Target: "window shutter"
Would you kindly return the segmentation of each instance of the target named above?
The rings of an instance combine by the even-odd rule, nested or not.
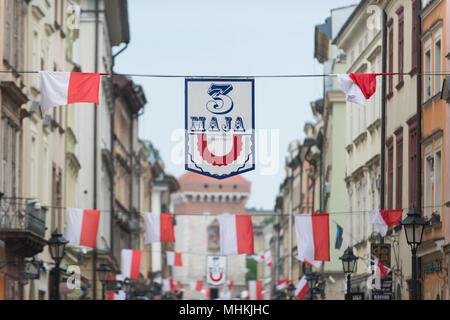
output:
[[[416,0],[412,0],[412,52],[411,59],[412,69],[413,69],[417,67],[417,55],[416,51],[417,43],[416,45],[417,29],[417,11]]]

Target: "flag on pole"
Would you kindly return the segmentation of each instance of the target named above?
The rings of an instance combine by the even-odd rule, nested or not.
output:
[[[66,238],[69,242],[69,244],[80,246],[84,246],[92,248],[96,248],[96,242],[98,230],[100,215],[100,210],[90,210],[74,208],[67,208],[66,213]]]
[[[171,266],[182,266],[182,254],[181,252],[167,251],[166,252],[167,264]]]
[[[63,72],[39,71],[40,93],[40,101],[42,113],[53,107],[69,104],[83,102],[99,103],[99,97],[100,73]]]
[[[303,300],[305,297],[307,293],[308,289],[308,284],[306,279],[306,275],[304,275],[300,280],[297,285],[296,288],[295,295],[299,300]]]
[[[142,251],[140,250],[122,249],[121,254],[121,265],[122,275],[124,278],[139,279],[140,268]]]
[[[173,280],[169,278],[165,278],[167,279],[163,279],[163,283],[162,290],[163,292],[167,292],[172,291],[176,289],[176,282]]]
[[[347,101],[355,103],[362,105],[365,105],[366,101],[376,92],[376,76],[381,75],[393,75],[396,73],[364,73],[360,74],[356,73],[352,73],[348,74],[330,74],[330,76],[337,76],[339,85],[341,89],[347,96]]]
[[[320,265],[320,261],[330,261],[330,251],[329,228],[329,213],[323,213],[319,214],[295,214],[295,223],[297,243],[298,253],[297,259],[309,264],[316,266]]]
[[[107,300],[125,300],[126,298],[126,293],[122,290],[117,291],[109,290],[108,289],[107,296]],[[110,275],[108,276],[108,280],[123,281],[124,279],[122,275],[118,274],[116,275]]]
[[[292,281],[290,280],[277,280],[277,287],[276,285],[277,290],[281,290],[288,286]]]
[[[370,223],[375,225],[383,238],[385,236],[389,227],[396,225],[400,222],[403,210],[399,209],[400,210],[373,210],[369,212],[369,217]]]
[[[344,251],[348,247],[348,243],[346,234],[344,232],[343,228],[338,224],[336,224],[337,228],[335,242],[335,248],[339,250]]]
[[[386,278],[389,273],[392,270],[386,266],[383,262],[376,257],[372,257],[374,258],[370,260],[373,262],[373,263],[376,269],[375,273],[376,277],[381,279]]]
[[[198,280],[196,281],[191,281],[190,284],[190,289],[193,291],[201,291],[203,286],[203,282],[202,280]]]
[[[253,227],[251,217],[250,215],[237,215],[223,214],[219,215],[220,231],[220,247],[221,255],[240,254],[253,254],[254,250]]]
[[[208,299],[210,295],[210,290],[208,289],[202,289],[201,292],[206,296],[204,297]]]
[[[250,300],[262,300],[262,281],[260,280],[250,280],[248,285],[249,285],[250,296]]]
[[[146,231],[145,244],[151,243],[166,242],[175,242],[174,229],[172,219],[172,214],[165,213],[159,214],[147,212],[145,214]]]

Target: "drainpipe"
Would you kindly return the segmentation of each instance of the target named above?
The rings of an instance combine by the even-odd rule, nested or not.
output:
[[[422,68],[422,44],[420,36],[422,31],[421,16],[420,17],[421,9],[421,0],[416,0],[416,9],[417,13],[416,22],[416,48],[417,52],[416,56],[417,74],[417,116],[416,120],[417,132],[417,167],[416,202],[417,209],[420,210],[421,207],[422,185],[421,181],[422,177],[422,120]]]
[[[380,209],[385,209],[385,158],[386,126],[386,115],[385,117],[386,109],[386,76],[382,76],[382,80],[381,119],[381,142],[380,179]],[[387,72],[387,29],[386,25],[387,19],[387,15],[385,9],[383,9],[382,14],[382,72],[385,73]],[[383,244],[385,238],[381,237],[380,243]]]
[[[288,266],[288,279],[292,281],[292,237],[293,239],[292,235],[293,229],[292,231],[293,217],[293,203],[292,198],[293,194],[292,190],[293,186],[293,173],[291,168],[289,168],[289,174],[290,172],[289,179],[289,218],[288,223],[289,221],[288,229],[289,245]]]

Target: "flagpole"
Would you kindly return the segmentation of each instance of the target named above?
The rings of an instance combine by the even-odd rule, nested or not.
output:
[[[288,267],[288,279],[292,281],[292,230],[292,222],[293,216],[292,214],[293,210],[292,206],[293,208],[292,198],[293,194],[292,190],[293,186],[293,173],[291,168],[289,168],[289,174],[290,172],[289,180],[290,178],[289,185],[289,236],[289,246]]]

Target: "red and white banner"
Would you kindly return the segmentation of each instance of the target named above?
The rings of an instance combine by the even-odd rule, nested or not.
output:
[[[109,290],[107,292],[107,300],[125,300],[126,298],[126,293],[122,290],[117,291]],[[122,275],[116,274],[118,275],[110,275],[108,276],[108,280],[123,281],[124,279]]]
[[[234,283],[235,282],[231,280],[227,280],[226,283],[226,284],[228,288],[228,290],[231,290],[232,286],[233,288]]]
[[[190,284],[190,289],[194,291],[201,291],[203,286],[203,282],[202,280],[198,280],[196,281],[191,281]]]
[[[166,252],[167,264],[171,266],[182,266],[182,254],[181,252],[167,251]]]
[[[372,261],[375,267],[375,274],[377,278],[381,279],[386,278],[389,273],[392,270],[386,266],[382,261],[375,257],[374,258],[370,260]]]
[[[122,249],[121,254],[121,264],[122,276],[125,278],[139,279],[141,260],[142,251],[140,250]]]
[[[265,263],[267,267],[272,267],[272,257],[270,251],[268,254],[267,252],[265,256],[264,257]]]
[[[262,300],[262,281],[260,280],[250,280],[252,281],[248,281],[248,283],[250,294],[250,300]]]
[[[237,215],[223,214],[218,216],[220,225],[220,245],[221,255],[240,254],[254,254],[254,248],[253,227],[251,217],[250,215]]]
[[[300,280],[297,285],[296,288],[295,295],[299,300],[303,300],[305,297],[307,293],[308,289],[308,285],[305,274]]]
[[[298,254],[297,259],[316,266],[320,264],[321,261],[330,261],[330,248],[329,225],[329,213],[322,213],[318,214],[295,214],[295,223],[297,242]]]
[[[162,291],[167,292],[175,290],[177,288],[177,284],[176,281],[169,278],[165,279],[163,279]]]
[[[204,297],[208,299],[210,295],[210,290],[208,289],[202,289],[201,292],[206,296]]]
[[[347,101],[355,103],[362,105],[365,105],[366,101],[376,92],[376,76],[381,75],[393,75],[396,73],[366,73],[362,74],[354,73],[349,74],[335,74],[337,75],[330,74],[330,76],[337,76],[339,85],[341,89],[347,96]]]
[[[250,291],[246,290],[242,291],[241,292],[241,299],[245,299],[250,297]]]
[[[66,238],[69,242],[69,244],[80,246],[84,246],[92,248],[96,248],[96,242],[99,224],[100,214],[100,210],[90,210],[74,208],[67,208],[66,213]]]
[[[263,255],[259,256],[261,255],[252,255],[251,258],[256,261],[259,262],[263,262],[265,261],[265,257]]]
[[[264,296],[270,294],[270,290],[266,290],[262,291],[262,296]]]
[[[375,225],[383,237],[385,236],[389,227],[396,225],[400,222],[403,210],[399,209],[400,210],[374,210],[369,212],[369,219],[370,223]]]
[[[165,213],[159,214],[146,212],[145,215],[146,231],[145,244],[151,243],[166,242],[175,242],[174,229],[172,219],[172,214]]]
[[[293,282],[290,280],[277,280],[277,287],[276,285],[277,290],[281,290],[285,288],[291,283]]]
[[[60,106],[68,104],[83,102],[99,103],[99,97],[100,73],[63,72],[39,71],[40,93],[40,101],[42,113],[51,108],[56,106]]]

